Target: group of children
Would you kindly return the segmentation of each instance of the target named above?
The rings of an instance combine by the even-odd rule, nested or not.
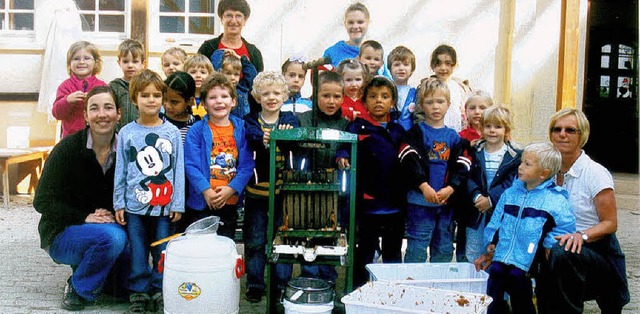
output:
[[[432,77],[423,79],[416,89],[408,84],[417,64],[414,53],[402,45],[391,50],[384,66],[382,46],[372,39],[361,44],[359,57],[341,60],[334,71],[324,71],[318,76],[315,122],[310,99],[300,96],[307,72],[301,58],[287,58],[280,71],[257,72],[249,59],[230,50],[216,50],[210,59],[199,53],[190,57],[180,48],[171,48],[162,55],[162,67],[167,79],[145,68],[144,49],[136,40],[124,40],[118,48],[118,62],[124,75],[108,84],[114,91],[123,114],[118,127],[114,200],[117,222],[127,227],[132,251],[130,281],[135,283],[130,299],[132,312],[146,311],[148,302],[161,302],[162,281],[156,265],[164,245],[150,247],[150,243],[185,229],[192,222],[210,215],[218,215],[223,223],[217,233],[234,239],[238,205],[245,203],[244,235],[248,301],[260,302],[265,290],[264,275],[268,201],[269,143],[271,130],[315,126],[358,134],[357,208],[354,283],[357,287],[369,279],[365,265],[372,262],[378,249],[384,262],[436,262],[453,261],[455,220],[458,224],[459,251],[466,252],[456,260],[476,261],[479,267],[487,267],[493,255],[488,292],[494,299],[490,312],[504,306],[502,295],[510,294],[513,308],[529,312],[531,285],[528,273],[540,246],[548,250],[555,241],[553,235],[576,231],[565,191],[550,181],[559,168],[560,154],[548,143],[530,144],[523,151],[511,142],[512,116],[505,106],[493,104],[492,98],[482,91],[469,92],[468,85],[452,77],[457,61],[455,49],[446,45],[437,46],[431,57]],[[63,137],[83,128],[83,100],[93,86],[108,85],[96,77],[102,66],[100,54],[94,44],[81,40],[70,47],[67,57],[70,78],[61,84],[53,109],[54,116],[62,121]],[[350,154],[336,143],[317,153],[315,167],[349,169]],[[334,281],[337,275],[331,266],[306,266],[302,274]],[[286,280],[291,270],[278,271],[279,280]],[[286,159],[285,147],[279,147],[280,162]],[[406,254],[402,257],[402,239],[407,236]],[[251,110],[254,99],[260,106],[260,111]],[[151,252],[153,267],[147,261]]]

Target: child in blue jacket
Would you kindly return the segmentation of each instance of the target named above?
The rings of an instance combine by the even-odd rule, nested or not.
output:
[[[503,193],[485,230],[485,246],[488,251],[475,261],[476,268],[490,269],[486,293],[494,299],[488,309],[488,313],[506,313],[507,306],[504,296],[505,292],[509,294],[513,313],[536,313],[532,298],[532,286],[529,271],[541,246],[548,252],[557,241],[554,237],[576,232],[575,218],[572,212],[567,191],[554,183],[553,178],[560,171],[562,157],[559,151],[550,143],[534,143],[525,147],[522,157],[522,161],[518,169],[518,179]]]
[[[219,73],[214,73],[206,79],[201,88],[201,98],[207,111],[204,118],[192,125],[187,134],[184,146],[185,152],[185,170],[188,181],[188,193],[186,201],[187,209],[183,218],[186,226],[195,221],[208,216],[219,216],[223,224],[218,229],[218,234],[234,239],[237,222],[237,202],[253,172],[254,162],[245,137],[245,121],[230,114],[237,98],[234,85],[223,75]]]

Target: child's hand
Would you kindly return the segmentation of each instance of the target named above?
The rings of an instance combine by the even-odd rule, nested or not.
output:
[[[126,226],[126,222],[124,218],[124,209],[119,209],[115,211],[115,218],[117,223],[124,226],[125,224]]]
[[[219,209],[223,207],[228,199],[235,194],[235,190],[232,188],[228,186],[219,186],[213,191],[217,194],[214,198],[214,207],[215,209]]]
[[[285,125],[278,125],[278,129],[280,130],[284,130],[293,129],[293,126],[288,124],[283,124]]]
[[[491,264],[492,262],[493,256],[489,256],[488,254],[483,254],[474,261],[474,264],[476,271],[484,270],[486,271]]]
[[[435,190],[426,182],[423,182],[419,187],[420,190],[427,201],[428,202],[436,204],[440,204],[441,203],[439,198]]]
[[[437,192],[438,199],[439,199],[441,204],[445,204],[454,191],[452,187],[451,186],[448,186],[444,187]]]
[[[67,102],[71,104],[78,102],[83,102],[87,94],[87,93],[81,91],[77,91],[70,94],[66,97]]]
[[[264,146],[268,148],[270,139],[270,129],[265,129],[264,132],[263,138],[263,142]]]
[[[232,49],[224,49],[224,56],[233,56],[239,59],[242,58]]]
[[[214,199],[216,195],[216,192],[212,190],[214,189],[209,188],[204,191],[203,190],[203,195],[208,206],[213,209],[214,207],[215,209],[214,203]]]
[[[490,209],[491,207],[490,201],[488,197],[481,195],[475,200],[474,206],[482,213],[483,213]]]
[[[350,164],[348,160],[349,159],[343,158],[338,158],[337,163],[340,170],[345,170],[350,169]]]
[[[181,218],[182,213],[178,212],[170,212],[170,213],[169,217],[171,218],[171,222],[176,222],[180,220]]]

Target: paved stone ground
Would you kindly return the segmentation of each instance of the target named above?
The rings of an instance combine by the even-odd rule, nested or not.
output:
[[[70,267],[55,264],[44,251],[39,248],[39,240],[37,232],[37,226],[40,216],[32,207],[30,195],[13,197],[9,209],[0,208],[0,313],[65,313],[59,306],[66,280],[70,274]],[[626,255],[628,277],[631,288],[631,303],[626,306],[623,313],[640,313],[640,244],[637,227],[640,226],[640,204],[634,208],[621,209],[618,213],[619,227],[618,234],[623,250]],[[99,299],[98,304],[87,308],[84,313],[124,313],[129,305],[110,298]],[[241,298],[240,313],[265,313],[266,301],[254,304],[248,303]],[[585,313],[599,313],[594,302],[588,302]],[[241,287],[244,294],[244,280]],[[242,252],[242,245],[237,248]]]

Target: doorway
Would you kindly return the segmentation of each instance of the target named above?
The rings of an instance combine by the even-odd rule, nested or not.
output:
[[[583,109],[591,124],[591,134],[585,149],[591,158],[603,165],[613,172],[638,173],[639,165],[638,127],[639,123],[638,102],[638,0],[591,0],[589,3],[587,43],[586,76]]]

